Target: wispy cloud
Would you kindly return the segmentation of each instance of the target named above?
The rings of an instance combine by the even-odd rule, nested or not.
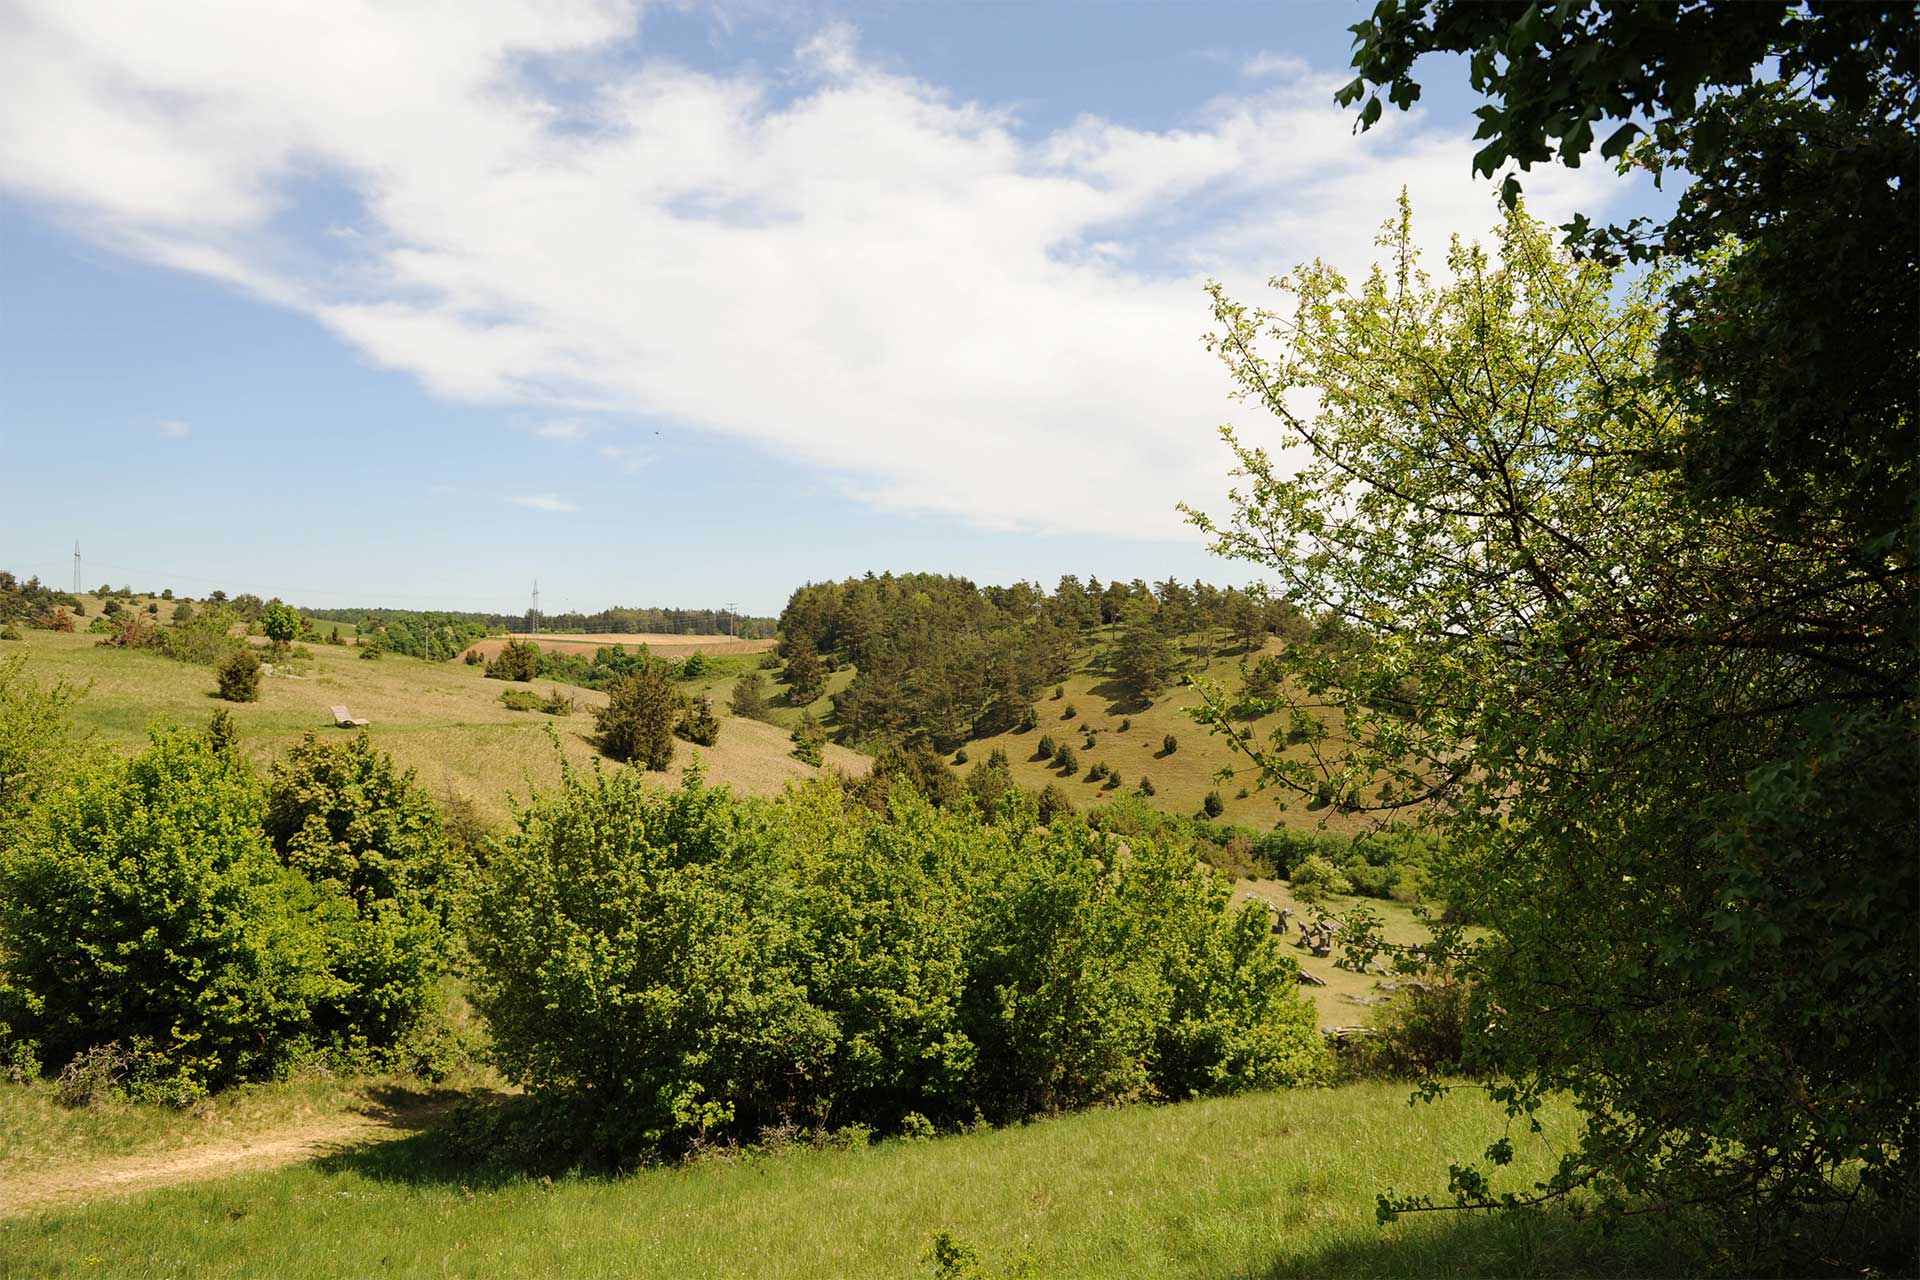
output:
[[[182,440],[188,438],[191,434],[191,427],[189,423],[176,419],[165,419],[157,423],[156,428],[157,434],[164,439],[173,440]]]
[[[534,428],[534,434],[545,439],[568,441],[580,441],[588,435],[588,427],[579,419],[554,419],[543,423]]]
[[[552,494],[518,495],[510,496],[507,500],[512,504],[548,512],[567,513],[579,511],[578,505]]]
[[[1312,257],[1363,268],[1401,184],[1411,187],[1423,242],[1442,248],[1450,232],[1484,233],[1497,217],[1488,184],[1470,177],[1471,140],[1398,115],[1361,138],[1330,95],[1342,78],[1267,54],[1223,71],[1223,93],[1178,128],[1143,130],[1091,115],[1050,131],[864,56],[852,27],[828,26],[779,70],[699,71],[639,49],[640,5],[613,0],[506,1],[464,8],[457,27],[409,6],[336,5],[320,23],[242,0],[118,8],[111,22],[68,0],[6,0],[0,12],[1,188],[67,212],[122,252],[224,280],[312,316],[378,364],[410,372],[437,395],[565,415],[585,406],[725,436],[839,474],[852,495],[890,509],[943,512],[992,528],[1184,538],[1174,501],[1208,502],[1224,483],[1210,428],[1229,411],[1227,380],[1197,339],[1211,324],[1202,285],[1212,276],[1249,301],[1269,275]],[[1529,202],[1555,221],[1576,206],[1598,212],[1622,190],[1604,165],[1531,174]],[[555,58],[593,69],[592,93],[559,95],[530,68]],[[319,234],[343,203],[355,208],[356,237]],[[540,510],[572,509],[549,494],[513,499]],[[577,440],[557,415],[539,434]],[[1098,501],[1061,501],[1064,483]]]
[[[603,446],[599,451],[601,457],[611,464],[629,474],[637,473],[653,461],[653,454],[623,446]]]
[[[1262,52],[1247,59],[1240,64],[1241,75],[1251,79],[1278,77],[1294,79],[1309,75],[1310,66],[1301,58],[1291,55],[1274,54]]]

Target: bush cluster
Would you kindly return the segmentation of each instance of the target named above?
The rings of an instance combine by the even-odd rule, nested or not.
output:
[[[862,1124],[879,1131],[1009,1120],[1074,1107],[1324,1080],[1331,1061],[1262,912],[1229,913],[1225,886],[1181,851],[1143,840],[1126,852],[1075,821],[1042,826],[1030,807],[1019,820],[988,825],[967,806],[943,810],[898,790],[886,816],[871,812],[830,779],[799,787],[775,804],[741,799],[699,782],[662,792],[626,771],[567,777],[558,791],[533,804],[494,854],[475,896],[471,945],[479,966],[478,1002],[492,1022],[500,1065],[538,1097],[561,1103],[574,1120],[554,1131],[582,1157],[624,1161],[703,1143],[753,1139],[763,1128]]]
[[[231,736],[156,729],[146,750],[129,759],[105,754],[83,760],[38,798],[0,856],[0,1057],[68,1071],[75,1092],[112,1088],[125,1095],[181,1102],[235,1082],[280,1077],[305,1054],[328,1053],[357,1065],[384,1065],[423,1026],[432,984],[444,966],[446,927],[458,878],[448,862],[434,809],[412,779],[365,743],[323,744],[310,737],[294,748],[264,784],[231,745]]]
[[[487,678],[530,683],[540,672],[542,654],[538,645],[531,641],[509,639],[495,657],[487,663],[485,674]]]

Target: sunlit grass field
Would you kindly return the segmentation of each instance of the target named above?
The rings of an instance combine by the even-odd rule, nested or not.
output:
[[[202,726],[220,708],[233,713],[245,751],[262,765],[307,731],[342,736],[328,709],[337,703],[371,722],[367,730],[375,746],[392,754],[438,796],[463,795],[495,822],[509,816],[509,792],[524,798],[530,789],[555,783],[562,757],[580,767],[596,759],[590,708],[604,703],[604,694],[571,686],[559,686],[579,704],[575,714],[563,717],[507,710],[498,700],[506,687],[547,692],[549,682],[520,685],[484,678],[483,669],[458,662],[436,663],[394,655],[365,661],[354,646],[301,645],[310,656],[282,667],[263,680],[257,703],[235,704],[215,699],[213,671],[146,652],[99,648],[93,635],[27,631],[22,641],[0,641],[0,655],[28,652],[27,674],[44,685],[59,678],[90,689],[72,710],[75,722],[100,742],[121,749],[137,747],[156,721]],[[697,749],[712,781],[752,794],[776,794],[788,780],[815,772],[792,757],[787,729],[728,716],[724,696],[715,702],[724,727],[714,747]],[[865,772],[865,756],[830,745],[826,762],[854,773]],[[696,748],[680,741],[667,782],[694,759]]]
[[[624,1276],[896,1277],[935,1274],[924,1254],[939,1231],[978,1252],[986,1275],[1085,1277],[1485,1276],[1668,1274],[1672,1260],[1635,1235],[1611,1241],[1561,1215],[1495,1220],[1429,1214],[1381,1228],[1373,1211],[1379,1191],[1443,1187],[1446,1161],[1471,1156],[1506,1129],[1501,1112],[1471,1094],[1410,1108],[1405,1086],[1353,1085],[1165,1106],[1117,1108],[972,1135],[651,1169],[621,1178],[530,1179],[454,1165],[435,1134],[407,1138],[293,1167],[0,1221],[0,1276]],[[1546,1173],[1572,1125],[1570,1112],[1549,1111],[1544,1136],[1518,1135],[1510,1186]]]

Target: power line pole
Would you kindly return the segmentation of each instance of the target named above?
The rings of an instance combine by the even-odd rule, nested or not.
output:
[[[82,566],[80,546],[76,539],[73,555],[73,584],[72,591],[77,596],[81,591],[82,571]]]
[[[725,605],[728,612],[729,634],[730,638],[737,638],[738,602],[730,602]]]
[[[532,633],[538,635],[540,618],[539,607],[539,591],[537,577],[533,582],[532,603],[530,614]]]

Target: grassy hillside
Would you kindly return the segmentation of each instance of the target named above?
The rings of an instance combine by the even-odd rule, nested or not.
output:
[[[156,719],[201,725],[219,708],[233,712],[247,752],[261,763],[307,731],[336,734],[328,707],[339,703],[372,722],[367,730],[375,745],[409,767],[437,794],[463,794],[495,821],[508,816],[507,794],[550,783],[558,777],[560,755],[580,766],[596,758],[589,707],[604,703],[604,694],[568,686],[581,710],[566,718],[508,710],[497,701],[503,688],[546,690],[546,684],[516,685],[484,678],[481,668],[390,655],[365,661],[354,647],[307,645],[311,656],[265,678],[259,703],[231,704],[212,698],[213,672],[146,652],[98,648],[94,636],[28,631],[21,642],[0,641],[0,655],[27,651],[29,674],[43,684],[59,678],[92,688],[75,709],[75,721],[107,744],[123,748],[138,745]],[[814,771],[792,758],[786,730],[729,716],[723,700],[715,706],[724,726],[716,746],[698,749],[713,782],[754,794],[775,794],[788,780]],[[857,773],[865,769],[865,757],[830,746],[826,763]],[[675,770],[693,759],[695,748],[682,741],[675,754]],[[549,727],[558,738],[559,755],[547,735]]]
[[[913,1143],[708,1162],[611,1179],[542,1180],[489,1174],[454,1162],[432,1133],[363,1148],[302,1165],[0,1221],[0,1276],[149,1275],[201,1276],[895,1277],[935,1275],[925,1253],[940,1231],[979,1253],[987,1275],[1082,1277],[1597,1275],[1669,1273],[1674,1258],[1632,1233],[1612,1242],[1561,1215],[1493,1220],[1424,1215],[1383,1228],[1374,1219],[1374,1196],[1384,1188],[1442,1187],[1446,1161],[1474,1154],[1504,1127],[1498,1111],[1470,1094],[1409,1110],[1406,1086],[1366,1085],[1081,1114],[1006,1130]],[[1501,1185],[1517,1186],[1548,1171],[1574,1117],[1558,1106],[1545,1112],[1545,1135],[1515,1135],[1516,1160]]]
[[[1254,771],[1230,749],[1224,737],[1208,732],[1189,715],[1202,702],[1196,689],[1183,685],[1169,688],[1144,709],[1126,701],[1105,670],[1104,649],[1113,640],[1110,627],[1082,650],[1057,699],[1048,688],[1036,705],[1038,724],[1032,731],[1006,733],[967,744],[968,760],[984,759],[995,747],[1005,750],[1018,784],[1037,789],[1058,781],[1084,812],[1136,788],[1144,775],[1155,785],[1154,806],[1173,814],[1196,814],[1209,790],[1217,790],[1225,806],[1219,821],[1255,828],[1283,825],[1351,833],[1368,827],[1368,817],[1330,811],[1308,812],[1297,795],[1256,788]],[[1241,653],[1216,635],[1211,655],[1199,636],[1190,636],[1182,649],[1191,673],[1239,690]],[[1074,748],[1080,771],[1070,780],[1035,753],[1042,736]],[[1123,787],[1112,790],[1085,778],[1089,766],[1104,762],[1121,773]],[[1262,744],[1283,719],[1275,716],[1244,723]],[[1166,754],[1162,742],[1169,733],[1177,737],[1177,750]],[[1218,773],[1229,768],[1240,770],[1239,778],[1221,781]],[[1086,747],[1086,729],[1092,730],[1096,745]]]

